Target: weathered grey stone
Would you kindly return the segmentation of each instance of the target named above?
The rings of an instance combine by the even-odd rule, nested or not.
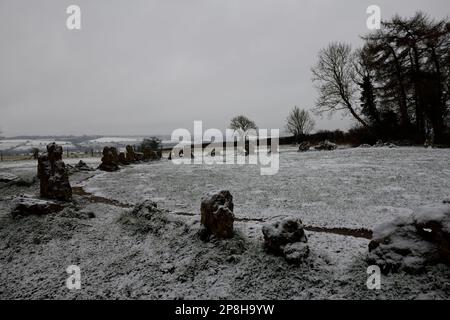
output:
[[[306,244],[307,242],[307,238],[303,228],[302,221],[297,218],[289,217],[279,221],[264,225],[262,229],[264,237],[264,243],[266,250],[274,254],[282,256],[290,263],[300,263],[309,255],[309,248]]]
[[[120,152],[118,156],[119,158],[119,163],[122,165],[128,165],[131,163],[127,160],[126,155],[124,152]]]
[[[20,215],[24,216],[29,215],[41,215],[59,212],[64,209],[64,205],[61,203],[49,200],[38,199],[29,197],[20,196],[13,201],[13,209],[12,214],[15,216]]]
[[[331,151],[337,149],[337,145],[327,140],[320,142],[319,144],[315,146],[315,149],[321,151]]]
[[[450,203],[424,206],[417,209],[414,213],[409,216],[396,218],[392,221],[384,223],[374,229],[372,240],[369,244],[369,253],[367,259],[369,263],[378,265],[384,273],[403,271],[411,273],[415,273],[423,271],[426,265],[431,265],[442,263],[450,265]]]
[[[203,196],[201,203],[201,223],[204,228],[205,229],[201,232],[207,235],[213,235],[218,238],[229,238],[233,236],[233,225],[234,221],[233,206],[233,198],[230,192],[226,190],[222,190],[220,191],[216,191],[210,192]]]
[[[110,172],[119,170],[119,158],[116,147],[111,147],[105,146],[103,150],[103,156],[101,160],[102,162],[98,168],[103,171],[107,171]]]
[[[312,145],[308,142],[303,142],[299,144],[299,148],[298,151],[301,152],[305,152],[310,150],[311,146]]]
[[[126,148],[126,160],[128,163],[132,163],[136,161],[136,157],[133,146],[129,145],[127,145]]]
[[[62,159],[62,147],[54,143],[52,143],[47,146],[47,153],[43,154],[38,157],[38,173],[37,175],[40,181],[40,193],[41,197],[66,201],[72,200],[72,190],[69,181],[68,172]]]
[[[135,161],[139,162],[144,160],[144,156],[143,153],[139,152],[135,152]]]
[[[159,160],[159,156],[158,156],[157,152],[154,151],[148,148],[146,149],[144,149],[143,156],[143,160],[146,161],[150,161]]]
[[[95,169],[89,166],[82,160],[80,160],[75,166],[76,169],[80,171],[91,171],[95,170]]]

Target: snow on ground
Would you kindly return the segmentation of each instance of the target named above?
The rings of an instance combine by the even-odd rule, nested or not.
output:
[[[75,149],[75,146],[71,142],[65,141],[44,140],[38,139],[25,140],[25,139],[5,139],[0,141],[0,150],[3,151],[10,150],[8,151],[23,152],[28,151],[33,148],[37,148],[41,150],[45,150],[47,145],[52,142],[55,142],[60,145],[65,149],[63,150],[70,149]]]
[[[142,138],[136,138],[116,137],[103,137],[101,138],[96,139],[92,140],[89,140],[89,143],[95,144],[98,143],[102,143],[100,144],[106,143],[110,143],[129,142],[136,143],[142,141]]]
[[[36,175],[37,171],[37,160],[23,160],[19,161],[12,161],[0,162],[0,173],[8,172],[22,178],[29,179]],[[85,158],[68,158],[70,159],[65,158],[63,159],[66,164],[75,165],[81,160],[82,160],[95,169],[100,163],[100,158],[92,157],[87,157]]]
[[[135,165],[113,173],[96,177],[86,182],[85,189],[106,197],[134,203],[148,199],[155,199],[162,207],[175,211],[199,212],[200,200],[203,193],[211,189],[229,189],[234,198],[236,216],[243,218],[269,218],[287,215],[298,216],[307,224],[325,227],[371,228],[380,222],[397,216],[410,214],[415,207],[428,203],[439,202],[450,196],[450,149],[397,148],[363,149],[356,148],[324,152],[298,153],[288,149],[280,153],[280,170],[275,176],[261,176],[259,167],[254,165],[176,165],[166,161]]]
[[[327,152],[298,153],[290,149],[283,149],[280,155],[280,172],[274,176],[259,176],[259,167],[238,165],[206,166],[201,165],[177,166],[166,160],[131,166],[114,173],[89,172],[71,175],[72,186],[81,186],[97,195],[132,204],[150,198],[157,202],[159,208],[168,209],[167,220],[156,225],[139,220],[128,223],[123,222],[130,210],[110,204],[92,202],[82,196],[75,196],[75,203],[84,210],[95,212],[95,219],[80,219],[75,210],[39,217],[12,218],[9,213],[11,203],[8,199],[0,200],[0,298],[39,298],[86,299],[93,298],[172,299],[176,298],[285,299],[418,299],[448,299],[450,295],[450,269],[444,265],[429,267],[423,275],[396,274],[383,277],[381,291],[368,290],[365,284],[368,276],[366,270],[367,239],[317,232],[307,232],[311,254],[307,261],[298,267],[287,264],[283,259],[265,253],[262,246],[262,223],[254,219],[268,220],[290,214],[300,217],[306,224],[315,226],[369,228],[395,216],[409,214],[417,205],[440,202],[450,196],[450,150],[411,148],[381,149],[350,149]],[[236,235],[231,240],[203,242],[198,238],[200,197],[205,191],[224,187],[233,193],[236,218],[250,218],[235,222]],[[82,274],[82,290],[70,291],[64,285],[67,265],[80,265]],[[37,185],[30,188],[0,189],[6,195],[21,193],[32,194],[38,192]],[[22,162],[22,167],[0,162],[0,171],[14,174],[29,162]]]

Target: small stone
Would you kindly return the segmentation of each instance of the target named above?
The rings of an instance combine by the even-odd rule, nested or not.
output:
[[[299,144],[299,146],[298,151],[301,152],[305,152],[310,150],[311,146],[311,144],[310,143],[306,141],[307,142],[303,142]]]
[[[83,160],[80,160],[75,166],[76,169],[80,171],[92,171],[95,169],[93,168],[92,168],[86,164]]]
[[[22,216],[33,215],[41,215],[59,212],[64,209],[64,205],[60,203],[54,201],[38,199],[34,198],[21,196],[17,198],[13,201],[14,207],[12,212],[13,216],[18,216],[18,215]]]
[[[331,151],[337,149],[337,145],[327,140],[320,142],[316,147],[315,145],[315,149],[321,151]]]
[[[284,257],[288,263],[299,264],[309,255],[309,248],[307,244],[307,238],[303,228],[302,222],[299,218],[289,217],[279,221],[264,225],[262,229],[264,237],[264,244],[267,251]]]
[[[300,219],[289,217],[271,224],[267,224],[263,226],[262,230],[264,237],[265,242],[265,246],[268,250],[280,255],[284,255],[284,247],[288,244],[298,242],[302,242],[306,243],[307,239],[306,235],[304,231],[302,222]]]

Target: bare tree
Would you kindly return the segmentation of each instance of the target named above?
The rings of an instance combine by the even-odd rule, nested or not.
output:
[[[356,93],[359,91],[355,82],[354,83],[355,75],[351,46],[347,44],[336,42],[338,43],[332,43],[326,48],[319,52],[319,60],[316,66],[312,68],[313,80],[316,84],[316,87],[319,91],[319,96],[316,105],[316,111],[320,113],[327,112],[335,112],[341,110],[347,111],[360,123],[365,127],[368,128],[367,124],[356,111],[354,104]]]
[[[306,134],[310,133],[315,126],[315,122],[307,110],[300,110],[296,105],[288,115],[287,120],[286,127],[287,131],[293,135],[298,143],[300,143],[301,138]]]
[[[242,137],[246,138],[249,130],[253,129],[256,130],[257,128],[256,124],[251,120],[243,115],[240,115],[235,117],[231,120],[230,127],[232,129],[239,132],[242,136]]]

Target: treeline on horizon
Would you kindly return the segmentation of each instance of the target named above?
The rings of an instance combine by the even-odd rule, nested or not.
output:
[[[450,108],[449,99],[450,77],[450,23],[448,18],[437,20],[433,19],[420,11],[412,17],[404,19],[398,15],[382,23],[380,29],[363,36],[364,45],[355,51],[347,43],[335,42],[319,52],[317,64],[312,68],[313,82],[320,93],[314,109],[316,113],[333,113],[337,111],[346,111],[356,120],[357,125],[346,133],[339,131],[324,131],[304,137],[308,140],[325,136],[336,141],[356,144],[361,143],[373,143],[377,140],[406,141],[410,143],[421,144],[431,140],[433,144],[450,145]]]

